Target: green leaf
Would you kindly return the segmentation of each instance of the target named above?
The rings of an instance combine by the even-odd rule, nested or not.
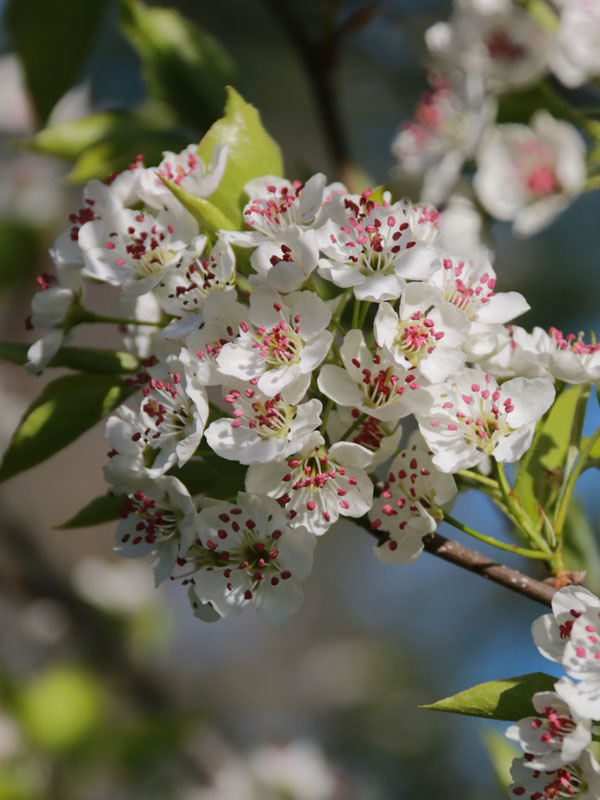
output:
[[[214,147],[221,144],[227,144],[229,149],[224,176],[216,192],[210,196],[210,201],[238,226],[243,223],[241,209],[246,200],[243,190],[244,185],[253,178],[269,174],[277,176],[283,175],[283,165],[280,149],[263,127],[259,114],[255,107],[245,101],[233,87],[227,87],[227,98],[224,117],[213,124],[198,146],[198,155],[208,164]]]
[[[205,131],[218,116],[222,108],[225,85],[231,81],[233,74],[233,62],[225,48],[214,38],[174,9],[146,5],[138,0],[120,0],[123,32],[142,60],[146,79],[150,90],[155,97],[168,104],[182,121]]]
[[[584,469],[593,468],[600,469],[600,437],[592,446],[588,455]],[[582,449],[588,446],[590,437],[584,437],[582,440]]]
[[[55,104],[76,81],[84,64],[107,5],[106,0],[87,2],[80,0],[61,0],[55,3],[44,0],[9,0],[5,18],[8,29],[13,38],[14,48],[24,68],[26,81],[39,121],[44,123]]]
[[[512,781],[510,774],[510,770],[514,758],[521,756],[522,752],[516,744],[508,740],[505,735],[496,730],[490,728],[483,731],[481,735],[482,740],[491,762],[499,786],[508,798],[507,790]]]
[[[546,418],[539,423],[541,430],[533,452],[522,464],[518,475],[515,490],[520,498],[524,508],[534,522],[539,518],[538,502],[548,512],[547,503],[550,497],[559,488],[563,475],[563,468],[569,447],[571,427],[579,397],[584,388],[583,386],[574,386],[563,391],[558,397]]]
[[[421,707],[426,709],[472,716],[509,721],[516,721],[536,713],[531,701],[533,694],[540,691],[551,691],[558,678],[543,673],[538,672],[480,684],[455,695]]]
[[[116,376],[77,374],[61,377],[47,385],[34,403],[27,409],[14,434],[0,466],[0,482],[5,480],[40,463],[69,444],[110,413],[134,391]]]
[[[118,519],[120,510],[126,498],[125,494],[113,495],[107,493],[92,500],[78,512],[66,522],[54,527],[60,530],[73,529],[93,526]]]
[[[567,513],[563,533],[563,542],[562,546],[566,568],[571,571],[586,571],[586,586],[596,593],[600,590],[600,554],[598,542],[594,528],[585,512],[583,504],[577,496],[572,496]]]
[[[85,372],[103,374],[135,373],[140,369],[141,365],[140,359],[133,354],[123,351],[95,348],[62,347],[49,363],[47,367],[64,367]],[[0,359],[22,365],[26,363],[29,344],[23,343],[0,341]]]
[[[167,179],[163,178],[162,180],[174,196],[181,204],[200,224],[202,232],[209,236],[215,237],[219,230],[223,229],[228,230],[234,230],[237,226],[215,206],[210,201],[200,198]]]
[[[29,139],[19,140],[13,144],[17,147],[77,162],[68,177],[71,183],[87,181],[92,178],[104,178],[111,173],[125,169],[138,153],[143,153],[147,164],[160,162],[164,150],[182,149],[189,141],[189,136],[174,128],[169,119],[149,110],[142,111],[115,111],[98,113],[45,128]]]

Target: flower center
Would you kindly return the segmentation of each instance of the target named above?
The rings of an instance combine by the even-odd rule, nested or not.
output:
[[[487,303],[494,297],[495,279],[486,272],[479,276],[472,274],[472,269],[461,260],[455,266],[452,260],[447,258],[443,260],[444,275],[442,292],[445,300],[454,304],[464,312],[469,320],[473,320],[481,306]]]
[[[120,515],[126,519],[131,513],[136,516],[138,521],[135,525],[135,530],[134,534],[126,533],[120,538],[123,543],[130,541],[135,545],[143,541],[152,545],[157,539],[165,540],[173,537],[177,532],[181,516],[175,509],[163,502],[150,499],[143,492],[139,491],[130,498],[126,499],[120,511]]]

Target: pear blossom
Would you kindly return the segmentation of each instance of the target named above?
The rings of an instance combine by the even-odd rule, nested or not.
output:
[[[27,355],[26,370],[32,374],[39,374],[59,350],[69,332],[65,325],[71,312],[79,303],[81,295],[81,287],[78,291],[66,286],[62,286],[56,277],[44,273],[37,278],[37,283],[40,289],[32,298],[31,308],[32,312],[26,321],[26,327],[30,329],[47,328],[51,329],[32,345],[28,350]]]
[[[513,220],[513,231],[520,235],[532,235],[547,225],[572,202],[582,190],[587,174],[585,160],[585,144],[577,129],[568,122],[555,119],[546,111],[538,110],[532,118],[530,126],[518,123],[497,125],[484,136],[477,157],[478,167],[473,184],[481,202],[494,217],[501,220]]]
[[[424,283],[413,283],[408,286],[401,298],[398,312],[388,303],[380,304],[373,324],[377,343],[393,360],[396,364],[408,370],[413,370],[416,377],[423,378],[432,383],[439,383],[462,368],[466,360],[461,345],[470,327],[465,315],[454,305],[445,301],[440,290]]]
[[[157,585],[167,579],[171,574],[178,558],[182,557],[192,544],[197,528],[197,513],[188,491],[182,482],[171,476],[160,476],[154,480],[152,487],[143,491],[139,490],[130,495],[125,501],[121,511],[121,519],[117,526],[115,551],[126,558],[136,558],[145,556],[149,553],[153,554],[152,566],[154,570]]]
[[[197,537],[186,558],[186,568],[194,569],[192,593],[201,604],[210,604],[221,617],[239,613],[251,605],[262,619],[276,626],[282,625],[301,606],[303,595],[300,584],[309,574],[312,568],[312,554],[316,541],[315,536],[302,527],[288,528],[286,515],[277,502],[263,495],[240,492],[235,503],[224,502],[202,510],[198,515]]]
[[[515,378],[498,385],[491,375],[480,370],[467,368],[451,383],[435,385],[424,390],[431,398],[430,408],[415,412],[420,429],[430,449],[434,452],[433,465],[445,472],[454,472],[481,464],[488,455],[501,462],[512,462],[518,460],[530,445],[537,421],[547,410],[554,400],[555,392],[552,382],[541,378],[530,379]]]
[[[570,684],[565,688],[564,697],[575,713],[588,718],[600,719],[600,613],[597,606],[588,606],[573,622],[567,639],[565,643],[562,658],[562,664],[569,676],[580,683]]]
[[[317,398],[298,404],[306,388],[306,383],[299,392],[292,393],[289,387],[273,397],[266,396],[250,383],[246,384],[240,382],[225,386],[225,401],[231,406],[232,416],[216,420],[207,428],[205,436],[210,446],[220,457],[237,461],[242,464],[263,463],[282,459],[302,448],[310,435],[321,423],[322,404]]]
[[[441,204],[446,200],[458,180],[464,163],[475,152],[485,128],[494,121],[496,109],[496,101],[489,96],[468,104],[446,78],[438,77],[435,81],[432,90],[424,94],[415,108],[414,119],[403,125],[392,143],[391,151],[399,163],[393,174],[400,179],[413,176],[422,177],[421,199],[428,203]]]
[[[477,8],[478,4],[463,4],[455,9],[450,22],[437,22],[426,31],[425,38],[428,49],[437,62],[449,72],[459,69],[464,74],[467,96],[470,100],[482,98],[488,91],[497,92],[531,85],[547,71],[549,47],[549,37],[542,27],[525,11],[511,3],[495,13],[488,13]]]
[[[124,295],[137,296],[152,290],[160,281],[166,271],[178,263],[193,239],[198,249],[197,256],[201,254],[204,244],[203,236],[197,239],[198,227],[196,221],[185,211],[161,211],[155,216],[148,211],[122,209],[99,220],[88,221],[79,231],[78,242],[83,254],[85,263],[84,274],[88,276],[123,288]]]
[[[539,715],[522,719],[508,728],[505,734],[508,738],[518,742],[525,752],[534,757],[526,761],[525,766],[531,769],[548,771],[557,769],[578,759],[591,742],[591,722],[589,718],[581,717],[571,709],[565,698],[565,689],[573,685],[566,677],[556,682],[554,691],[537,692],[533,695],[532,702]]]
[[[356,299],[379,302],[398,298],[405,287],[408,279],[426,279],[432,272],[439,255],[434,245],[417,242],[410,223],[416,219],[409,216],[407,203],[400,201],[391,206],[387,204],[380,205],[369,199],[371,193],[367,191],[358,198],[352,196],[344,198],[345,218],[342,222],[330,218],[317,232],[322,257],[319,261],[318,271],[321,276],[343,288],[353,287]],[[423,216],[422,212],[417,215],[417,221]],[[436,228],[431,221],[429,228]]]
[[[524,297],[518,292],[495,293],[496,281],[496,273],[487,259],[482,259],[477,262],[448,257],[443,259],[441,266],[434,271],[428,282],[441,291],[444,300],[454,305],[472,322],[505,323],[522,314],[530,308]]]
[[[410,563],[416,559],[423,549],[422,536],[435,530],[441,515],[440,507],[450,502],[458,490],[452,476],[437,470],[432,461],[432,455],[419,432],[415,430],[403,451],[398,454],[391,465],[380,495],[375,498],[369,514],[372,530],[389,534],[373,550],[383,563]]]
[[[560,18],[558,27],[553,38],[550,56],[550,67],[559,80],[567,87],[574,88],[583,84],[591,77],[600,75],[600,8],[595,0],[552,0],[560,11]]]
[[[250,258],[251,267],[274,289],[282,293],[286,293],[300,289],[306,282],[317,266],[319,255],[319,250],[316,232],[312,229],[304,230],[297,226],[290,226],[280,232],[276,239],[266,241],[262,243],[255,249]]]
[[[163,159],[158,167],[144,170],[140,175],[138,192],[140,197],[148,207],[157,210],[163,209],[180,210],[179,202],[161,179],[164,178],[199,198],[207,198],[216,191],[225,171],[229,147],[225,144],[214,146],[208,167],[197,152],[198,144],[191,144],[178,154],[169,151],[163,152]]]
[[[196,376],[201,384],[207,386],[219,385],[228,378],[218,368],[217,359],[224,345],[237,339],[239,327],[247,318],[247,307],[236,301],[236,292],[215,292],[203,309],[203,320],[195,331],[186,337],[186,349],[179,356],[185,360],[187,368]]]
[[[344,367],[327,364],[322,367],[317,381],[320,391],[341,406],[354,406],[362,412],[381,420],[388,421],[406,416],[412,411],[414,400],[410,397],[419,387],[415,375],[404,366],[398,366],[385,351],[378,349],[373,354],[366,345],[362,331],[354,329],[347,333],[340,348],[340,354]]]
[[[525,349],[520,343],[520,332],[527,336],[524,330],[515,325],[505,325],[498,323],[481,323],[473,322],[471,328],[471,332],[462,345],[467,356],[467,360],[474,366],[490,374],[495,378],[524,377],[530,378],[539,377],[551,378],[549,372],[545,369],[536,353]]]
[[[307,376],[322,362],[330,348],[334,336],[326,329],[332,315],[325,303],[313,293],[308,291],[291,293],[283,299],[278,293],[265,286],[257,286],[250,297],[249,322],[241,322],[239,336],[233,341],[223,345],[216,360],[221,373],[246,381],[257,378],[257,388],[268,396],[274,396],[303,376]]]
[[[205,253],[206,237],[200,236],[194,238],[178,262],[164,273],[160,281],[154,289],[154,293],[162,309],[174,318],[161,334],[166,338],[182,339],[203,323],[203,308],[208,298],[212,299],[215,292],[233,292],[235,288],[235,256],[231,247],[225,240],[219,239],[209,253]]]
[[[290,458],[265,464],[254,464],[249,467],[246,477],[246,490],[255,493],[262,492],[276,499],[288,512],[291,525],[305,527],[316,535],[322,535],[336,522],[339,516],[359,517],[364,515],[372,505],[373,485],[364,469],[371,461],[371,453],[360,445],[347,442],[338,442],[326,451],[324,439],[317,431],[309,436],[305,446]]]
[[[592,614],[600,612],[600,599],[590,591],[578,585],[569,585],[556,592],[552,599],[552,613],[541,616],[533,622],[531,630],[534,641],[538,649],[543,656],[555,662],[562,663],[565,647],[570,638],[574,622],[585,612],[589,610]]]
[[[552,326],[547,332],[536,326],[530,334],[522,329],[515,329],[514,340],[520,351],[547,370],[552,377],[573,384],[589,382],[596,383],[600,381],[600,343],[589,344],[584,341],[583,333],[565,335],[558,329]]]
[[[598,800],[600,796],[600,766],[588,750],[584,750],[580,757],[575,761],[552,770],[533,769],[528,765],[532,757],[527,754],[523,757],[514,760],[511,769],[511,775],[514,782],[507,788],[510,796],[521,797],[525,800],[558,800],[564,798],[575,800]]]
[[[371,461],[364,467],[370,471],[391,458],[396,451],[402,434],[402,428],[397,420],[383,421],[371,415],[361,420],[361,413],[358,408],[340,406],[332,409],[329,415],[326,428],[330,441],[338,441],[347,437],[343,436],[352,425],[353,429],[346,440],[360,445],[371,452]]]

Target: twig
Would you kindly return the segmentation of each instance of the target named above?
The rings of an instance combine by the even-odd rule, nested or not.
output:
[[[492,561],[479,553],[441,535],[435,533],[425,536],[423,542],[426,551],[455,565],[479,575],[527,597],[549,606],[557,589],[553,586],[530,577],[516,570]]]

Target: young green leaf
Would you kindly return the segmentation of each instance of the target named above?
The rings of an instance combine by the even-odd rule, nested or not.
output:
[[[543,673],[537,672],[519,676],[483,683],[455,695],[421,707],[426,709],[472,716],[509,721],[515,721],[536,713],[531,701],[533,694],[539,691],[551,691],[558,678]]]
[[[15,50],[24,68],[27,85],[40,123],[44,123],[58,100],[75,83],[84,64],[107,5],[106,0],[96,0],[92,3],[79,0],[62,0],[56,3],[45,0],[10,0],[5,17],[7,27],[12,37]]]
[[[164,102],[174,111],[182,122],[205,131],[218,116],[222,107],[225,85],[231,81],[233,74],[233,62],[229,54],[217,40],[174,9],[147,5],[138,0],[120,0],[123,32],[142,60],[146,79],[151,92],[155,97]]]
[[[110,375],[93,375],[80,373],[62,377],[48,384],[37,399],[26,411],[13,436],[0,466],[0,482],[5,480],[40,463],[69,444],[110,413],[134,391],[118,377]]]
[[[198,147],[197,153],[208,165],[214,146],[221,144],[227,144],[229,148],[225,172],[217,190],[210,198],[210,202],[221,210],[237,226],[242,224],[241,208],[246,200],[243,190],[244,185],[253,178],[269,174],[280,176],[284,173],[280,148],[263,127],[259,114],[255,107],[245,101],[232,87],[228,87],[224,117],[215,122],[203,138]]]
[[[118,519],[120,510],[126,498],[124,494],[114,495],[106,494],[95,498],[91,501],[67,521],[55,527],[60,530],[73,529],[93,526]]]
[[[558,489],[562,480],[564,464],[568,454],[571,432],[571,426],[578,401],[584,386],[573,386],[560,394],[546,418],[539,423],[541,430],[531,455],[526,458],[520,468],[515,489],[525,510],[534,521],[539,518],[538,502],[548,511],[546,504],[552,493]]]
[[[174,196],[189,213],[199,222],[202,232],[214,239],[219,230],[223,229],[228,230],[232,230],[237,227],[230,219],[226,217],[220,209],[215,206],[209,201],[198,197],[192,194],[180,186],[167,179],[163,178],[162,180]]]

